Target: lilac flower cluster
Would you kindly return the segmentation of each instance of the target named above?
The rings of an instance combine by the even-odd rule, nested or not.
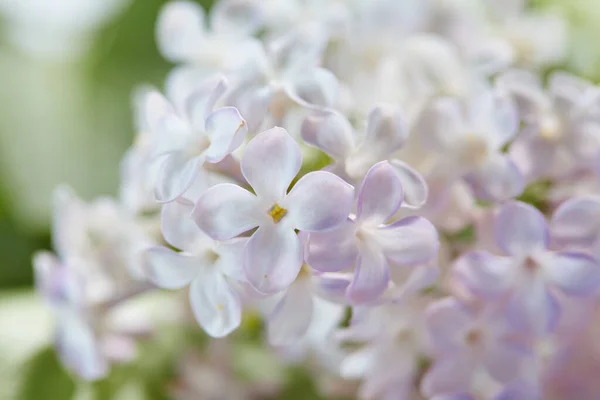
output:
[[[558,17],[528,10],[523,1],[393,0],[221,0],[208,13],[190,0],[168,2],[157,19],[157,44],[166,59],[175,63],[163,91],[144,87],[135,96],[138,137],[123,159],[120,198],[84,203],[66,189],[57,189],[54,228],[55,254],[41,253],[34,258],[39,290],[58,318],[57,348],[66,368],[89,381],[106,377],[112,363],[134,361],[137,340],[152,333],[151,314],[139,312],[128,318],[115,318],[133,297],[159,289],[189,289],[180,313],[190,313],[207,335],[217,339],[234,333],[248,314],[265,318],[265,348],[288,362],[308,362],[310,353],[317,356],[316,370],[338,377],[359,399],[514,400],[600,398],[600,388],[593,373],[600,368],[597,334],[600,281],[600,103],[600,89],[585,80],[557,71],[545,74],[565,56],[564,26]]]

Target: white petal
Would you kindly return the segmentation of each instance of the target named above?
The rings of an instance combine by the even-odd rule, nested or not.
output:
[[[499,153],[493,155],[479,170],[466,176],[466,180],[473,190],[479,199],[489,201],[504,201],[515,197],[521,194],[525,187],[525,181],[523,176],[514,163],[504,154]]]
[[[196,3],[189,1],[180,0],[169,3],[163,7],[159,15],[156,29],[158,46],[162,54],[168,59],[172,61],[186,61],[193,53],[196,47],[202,40],[204,36],[204,10]]]
[[[212,29],[216,32],[221,32],[229,34],[251,35],[255,33],[264,22],[265,14],[262,4],[246,0],[231,0],[217,2],[212,6],[210,14],[210,24]]]
[[[358,250],[356,245],[355,232],[355,225],[352,221],[348,220],[338,228],[332,231],[320,233],[310,233],[309,240],[307,262],[312,267],[321,272],[334,272],[339,271],[353,267],[358,256]]]
[[[266,225],[260,227],[252,236],[246,246],[244,257],[244,269],[249,283],[257,290],[262,293],[269,294],[278,292],[286,288],[294,281],[298,274],[302,263],[302,251],[300,242],[294,230],[280,225]]]
[[[225,92],[228,85],[227,79],[221,74],[213,74],[196,84],[193,89],[185,100],[185,112],[190,122],[197,134],[203,134],[208,128],[206,124],[208,117],[212,113],[216,103]]]
[[[233,184],[224,183],[216,185],[206,191],[197,201],[192,215],[197,225],[208,235],[216,240],[225,240],[230,239],[259,225],[268,215],[265,211],[263,216],[258,199],[253,194],[242,188]]]
[[[334,229],[345,221],[350,213],[354,200],[354,188],[336,175],[323,171],[316,171],[307,174],[297,182],[281,204],[288,212],[284,218],[289,220],[289,225],[301,231],[314,232]]]
[[[258,134],[248,143],[241,161],[242,173],[259,197],[266,201],[278,202],[283,198],[290,184],[299,171],[302,163],[302,156],[296,141],[282,128],[276,127]]]
[[[376,239],[380,246],[385,256],[391,264],[404,265],[412,265],[421,264],[429,261],[435,257],[439,248],[439,240],[437,231],[433,225],[426,218],[414,217],[407,217],[392,224],[377,230],[376,235]]]
[[[332,107],[336,104],[339,92],[339,83],[335,75],[330,71],[323,68],[314,68],[307,71],[294,71],[286,76],[286,81],[284,84],[285,91],[292,100],[305,107],[314,108],[319,108]]]
[[[206,132],[211,142],[210,146],[204,152],[207,161],[211,163],[215,163],[220,161],[240,146],[243,142],[248,131],[246,123],[238,111],[238,110],[232,107],[224,107],[218,109],[207,117],[206,124]]]
[[[166,203],[174,200],[183,195],[192,185],[204,161],[203,157],[189,157],[184,151],[176,151],[165,154],[158,172],[155,185],[155,196],[158,202]]]
[[[146,275],[154,284],[160,287],[168,289],[179,289],[189,284],[194,278],[198,276],[200,269],[204,266],[201,259],[187,254],[179,253],[173,251],[165,247],[154,247],[144,252],[143,259]]]
[[[340,160],[345,159],[350,152],[354,149],[354,131],[349,121],[342,115],[336,112],[327,110],[315,114],[306,118],[302,124],[301,135],[305,142],[323,151],[334,158]]]
[[[245,274],[243,267],[243,256],[245,247],[249,239],[247,238],[236,238],[228,241],[220,242],[216,245],[215,251],[219,254],[219,258],[213,266],[218,269],[228,277],[237,281],[246,281]]]
[[[358,195],[357,212],[357,220],[359,224],[363,221],[368,221],[377,225],[387,222],[396,212],[400,207],[403,201],[403,192],[401,182],[393,167],[385,160],[374,165],[368,172],[363,181]]]
[[[402,206],[411,209],[417,209],[422,207],[427,201],[429,194],[429,189],[424,177],[418,172],[407,164],[397,159],[393,159],[388,161],[395,169],[397,175],[402,185],[404,198],[404,202]]]
[[[165,240],[174,247],[183,250],[191,250],[191,246],[197,239],[198,235],[203,235],[192,218],[193,203],[184,198],[180,198],[175,201],[165,204],[161,211],[161,229]]]
[[[293,344],[302,339],[307,332],[312,318],[313,310],[313,304],[312,295],[308,282],[300,281],[291,285],[270,316],[268,320],[268,335],[269,343],[274,346],[288,346]]]
[[[214,269],[208,268],[191,283],[189,292],[190,302],[195,318],[208,335],[218,338],[226,336],[237,328],[241,321],[241,305],[238,296],[234,293],[223,275],[218,271]]]
[[[360,147],[370,152],[374,155],[372,156],[379,159],[383,159],[401,148],[404,144],[408,136],[408,130],[402,112],[397,107],[383,106],[378,106],[371,111],[369,115],[365,141]]]

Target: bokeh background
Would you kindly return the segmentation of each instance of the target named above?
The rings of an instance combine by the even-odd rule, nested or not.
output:
[[[154,39],[154,26],[157,13],[166,0],[0,0],[0,400],[11,399],[60,400],[70,398],[74,385],[58,366],[49,346],[52,338],[52,319],[37,299],[32,289],[31,255],[37,249],[50,248],[51,194],[56,185],[68,182],[85,200],[100,195],[115,195],[117,191],[120,158],[132,139],[134,130],[130,99],[136,87],[146,84],[160,86],[170,66],[159,56]],[[534,2],[536,7],[554,8],[566,16],[570,24],[570,56],[567,68],[596,81],[600,78],[600,46],[595,42],[600,35],[600,0],[539,0]],[[92,399],[108,398],[91,393],[83,396]],[[208,7],[211,0],[198,1]],[[136,398],[126,393],[123,398]]]

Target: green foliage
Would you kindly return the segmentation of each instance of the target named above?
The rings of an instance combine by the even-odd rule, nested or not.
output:
[[[45,348],[32,357],[22,368],[22,379],[18,388],[16,400],[70,400],[75,392],[75,384],[73,380],[62,367],[56,357],[55,351],[51,348]]]

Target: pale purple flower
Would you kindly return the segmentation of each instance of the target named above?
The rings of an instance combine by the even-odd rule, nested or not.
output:
[[[439,246],[437,232],[430,222],[420,217],[408,217],[389,224],[389,220],[398,210],[404,199],[401,182],[394,168],[387,162],[383,161],[373,166],[367,174],[359,191],[356,218],[348,220],[337,229],[329,232],[310,234],[307,263],[320,272],[335,272],[356,267],[352,282],[347,288],[347,298],[353,305],[376,300],[388,287],[390,280],[390,267],[418,265],[431,260],[436,254]]]
[[[571,247],[584,248],[596,247],[600,245],[600,197],[596,196],[582,196],[578,197],[574,197],[562,203],[554,213],[552,217],[550,225],[553,239],[558,245]]]
[[[507,302],[507,311],[512,323],[519,328],[540,335],[555,325],[559,308],[552,291],[559,291],[570,296],[587,296],[600,285],[600,266],[596,260],[586,253],[574,251],[553,251],[549,248],[550,238],[547,225],[543,215],[532,206],[519,202],[511,202],[502,207],[495,220],[495,238],[498,246],[507,256],[499,256],[483,251],[470,252],[462,256],[455,264],[455,271],[459,280],[476,295],[486,298],[504,298]]]
[[[390,160],[390,164],[396,169],[398,178],[402,181],[406,205],[417,208],[423,205],[427,199],[428,189],[423,177],[404,162],[394,159],[394,154],[403,146],[407,139],[408,131],[401,112],[396,107],[386,106],[380,106],[373,109],[369,115],[365,134],[361,140],[346,117],[334,111],[325,111],[319,112],[305,119],[302,125],[302,137],[305,142],[323,151],[334,159],[334,164],[328,168],[354,185],[361,182],[371,167],[378,162],[385,160]]]
[[[193,203],[186,199],[181,198],[162,207],[162,229],[165,240],[172,246],[183,251],[177,252],[165,247],[153,247],[144,254],[147,277],[157,286],[169,289],[178,289],[189,285],[189,300],[195,317],[202,328],[212,337],[222,337],[228,335],[239,326],[241,319],[241,299],[231,282],[243,281],[242,251],[248,239],[234,239],[228,242],[216,242],[207,236],[197,227],[192,218]]]
[[[261,293],[273,293],[283,290],[294,281],[300,270],[303,258],[301,243],[295,231],[318,232],[334,229],[347,218],[351,209],[354,191],[352,187],[331,173],[319,171],[310,173],[301,178],[287,194],[288,188],[300,169],[302,158],[299,147],[284,129],[276,127],[257,135],[247,146],[241,161],[242,173],[256,194],[233,184],[219,184],[207,190],[197,201],[193,214],[195,221],[202,230],[215,240],[226,240],[258,227],[245,246],[243,264],[247,281]]]
[[[502,152],[502,147],[512,140],[517,132],[518,124],[518,116],[510,99],[492,90],[487,89],[471,95],[465,101],[449,98],[440,98],[434,101],[426,108],[418,121],[416,134],[423,147],[435,152],[437,156],[436,164],[430,175],[430,180],[451,183],[457,179],[464,179],[479,199],[491,201],[501,201],[517,196],[523,191],[525,183],[522,175],[512,160]]]
[[[519,70],[508,70],[497,79],[497,86],[513,96],[519,106],[520,115],[525,125],[522,133],[510,147],[510,154],[519,167],[529,179],[564,176],[577,167],[591,167],[600,147],[600,110],[598,106],[598,89],[588,82],[564,73],[555,73],[550,77],[548,90],[544,90],[538,77],[527,71]]]
[[[222,107],[213,111],[216,102],[222,95],[226,87],[226,81],[221,75],[203,82],[182,101],[172,104],[158,92],[152,92],[146,95],[146,114],[149,120],[148,125],[154,144],[154,156],[161,164],[158,170],[155,183],[155,197],[160,202],[171,202],[182,195],[192,186],[199,175],[205,162],[214,163],[221,161],[243,143],[247,130],[246,122],[234,107]]]
[[[531,356],[524,343],[520,343],[503,313],[503,310],[494,305],[466,305],[453,298],[444,298],[430,305],[426,312],[426,320],[432,342],[435,361],[433,366],[424,377],[421,388],[424,394],[429,396],[444,393],[459,393],[463,391],[469,391],[479,370],[483,370],[500,383],[507,383],[519,376],[519,371],[526,359]]]

